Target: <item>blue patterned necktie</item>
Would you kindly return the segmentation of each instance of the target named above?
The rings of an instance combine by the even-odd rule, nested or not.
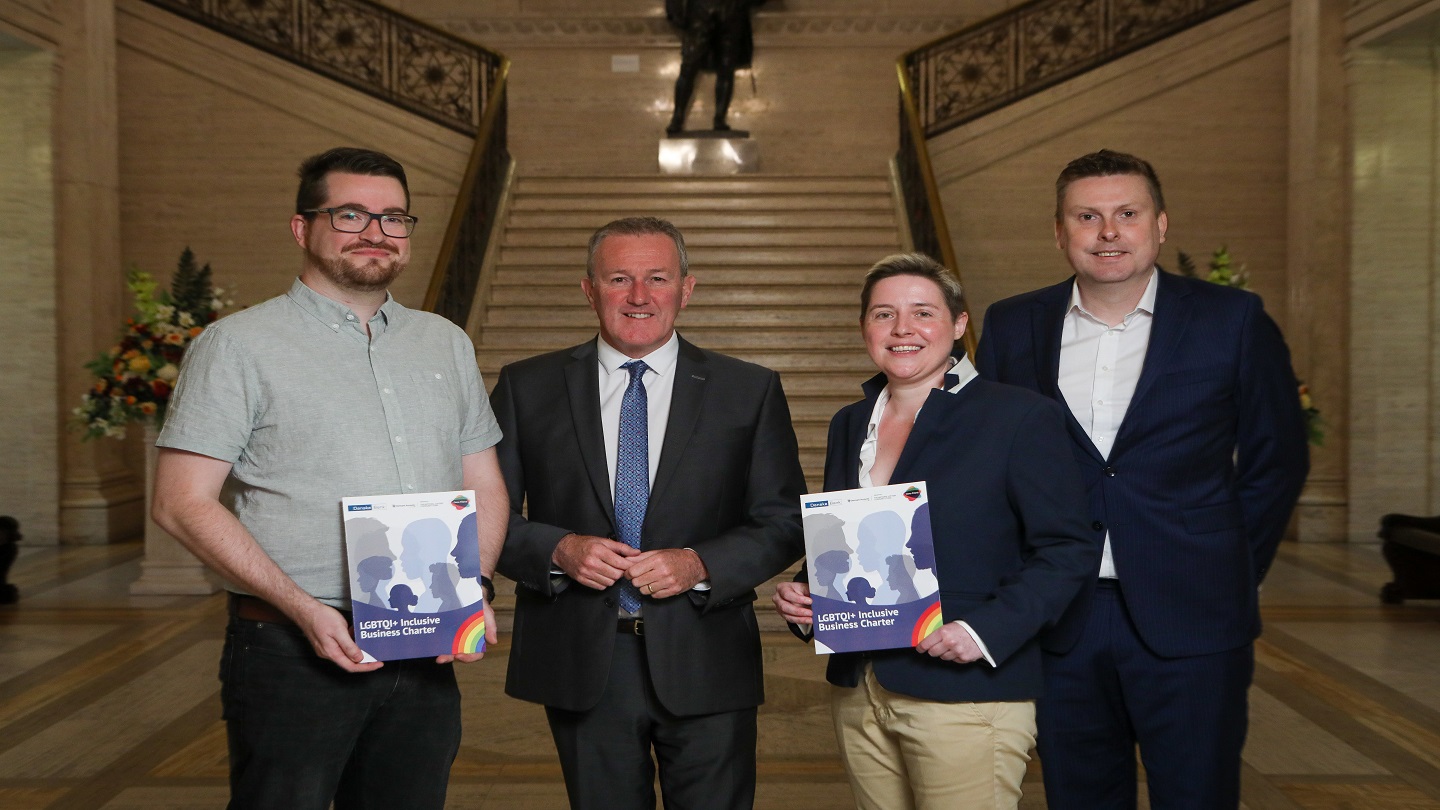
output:
[[[619,541],[639,550],[649,493],[648,424],[648,400],[642,377],[649,367],[641,360],[632,360],[620,366],[630,372],[630,379],[622,399],[620,412],[614,499],[616,524]],[[619,594],[620,604],[629,613],[637,613],[641,605],[641,595],[629,579],[621,579]]]

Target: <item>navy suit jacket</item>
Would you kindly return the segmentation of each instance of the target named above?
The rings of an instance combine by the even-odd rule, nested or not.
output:
[[[1096,568],[1100,550],[1089,530],[1083,485],[1069,452],[1061,408],[1030,392],[976,378],[954,394],[935,388],[922,407],[890,479],[894,483],[927,480],[937,576],[944,621],[966,620],[985,644],[997,666],[981,661],[965,664],[944,661],[909,649],[831,655],[826,678],[837,686],[857,686],[865,660],[869,660],[881,685],[891,691],[925,699],[974,702],[1031,700],[1040,696],[1043,688],[1038,633],[1059,617]],[[825,474],[825,490],[858,488],[859,454],[875,402],[886,381],[879,375],[866,384],[866,399],[841,409],[830,423]]]
[[[1070,443],[1089,490],[1089,520],[1097,540],[1108,530],[1123,597],[1143,642],[1162,657],[1196,656],[1236,648],[1252,642],[1260,631],[1257,589],[1275,554],[1308,471],[1308,445],[1295,379],[1283,337],[1255,294],[1160,271],[1151,334],[1141,376],[1107,461],[1066,408]],[[995,303],[987,313],[976,365],[982,377],[1034,390],[1064,404],[1058,381],[1062,326],[1072,295],[1073,280]],[[1079,636],[1094,588],[1092,580],[1050,639],[1056,651],[1068,650]]]
[[[654,691],[666,710],[684,716],[752,708],[763,702],[760,638],[752,606],[756,588],[804,554],[799,501],[805,485],[786,399],[776,372],[699,348],[681,338],[667,429],[658,447],[659,461],[643,527],[642,550],[692,547],[707,565],[711,590],[662,599],[644,598],[645,650]],[[518,583],[506,691],[510,696],[570,711],[586,711],[599,703],[608,679],[616,636],[618,584],[601,592],[550,574],[555,545],[568,533],[615,537],[614,509],[600,414],[596,344],[592,342],[521,361],[502,368],[490,400],[503,433],[497,455],[510,495],[512,514],[498,570]]]

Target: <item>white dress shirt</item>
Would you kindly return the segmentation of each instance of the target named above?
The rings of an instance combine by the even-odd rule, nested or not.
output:
[[[1058,386],[1073,415],[1103,457],[1108,458],[1140,378],[1153,322],[1158,276],[1153,270],[1146,289],[1135,309],[1114,326],[1108,325],[1086,310],[1081,301],[1078,283],[1072,290],[1071,303],[1063,322],[1059,363]],[[1108,529],[1105,537],[1099,576],[1103,578],[1117,578]]]
[[[878,450],[878,436],[879,424],[890,398],[888,386],[879,393],[868,423],[866,437],[859,451],[859,467],[858,484],[863,488],[875,486],[871,477]],[[950,385],[944,389],[947,393],[956,394],[979,375],[968,358],[963,357],[957,360],[953,358],[946,382]],[[994,668],[996,664],[984,643],[969,624],[961,620],[954,621],[967,632],[980,650],[985,661]],[[918,409],[914,418],[918,420]]]

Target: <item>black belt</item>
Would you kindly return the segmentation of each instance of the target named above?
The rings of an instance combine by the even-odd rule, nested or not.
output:
[[[617,632],[624,634],[631,634],[644,637],[644,620],[642,616],[635,618],[623,618],[618,620]]]
[[[1098,589],[1115,590],[1120,590],[1120,585],[1118,579],[1111,577],[1098,578],[1096,586]]]

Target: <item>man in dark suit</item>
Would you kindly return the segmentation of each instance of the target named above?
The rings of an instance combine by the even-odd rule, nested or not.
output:
[[[1138,742],[1153,807],[1211,809],[1238,806],[1240,761],[1247,725],[1247,693],[1254,669],[1253,641],[1260,631],[1257,594],[1309,469],[1306,439],[1290,357],[1279,331],[1252,293],[1164,273],[1154,265],[1168,224],[1158,178],[1150,164],[1133,156],[1104,150],[1072,161],[1057,179],[1056,237],[1076,275],[1058,285],[995,303],[987,314],[976,365],[984,377],[1038,391],[1067,405],[1069,435],[1088,487],[1095,542],[1103,545],[1100,570],[1046,641],[1046,692],[1038,707],[1039,746],[1050,808],[1133,808],[1136,803],[1135,748]]]
[[[651,217],[610,222],[591,238],[584,291],[599,320],[599,339],[502,368],[491,400],[504,434],[499,454],[512,505],[512,519],[498,570],[518,581],[516,611],[506,690],[510,696],[545,704],[573,808],[654,808],[652,750],[667,805],[691,808],[749,808],[755,789],[756,708],[763,700],[759,635],[752,607],[756,588],[804,554],[798,500],[805,487],[788,406],[776,372],[698,348],[678,337],[672,324],[694,290],[682,236],[672,224]]]

